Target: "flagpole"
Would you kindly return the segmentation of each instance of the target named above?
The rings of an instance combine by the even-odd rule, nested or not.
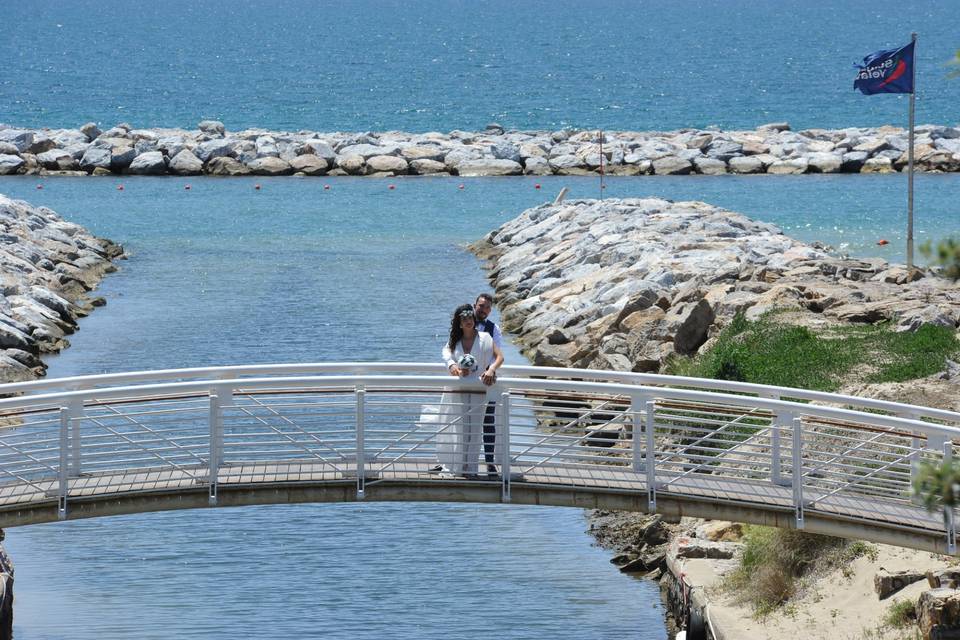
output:
[[[913,247],[914,243],[913,232],[914,179],[914,135],[916,80],[916,64],[917,60],[916,47],[917,33],[915,32],[910,35],[914,44],[913,51],[912,72],[913,76],[909,102],[909,126],[908,149],[908,214],[907,237],[907,270],[913,269]]]

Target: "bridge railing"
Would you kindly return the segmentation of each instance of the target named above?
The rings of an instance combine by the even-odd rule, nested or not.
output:
[[[919,462],[953,456],[960,415],[951,412],[836,395],[719,381],[608,372],[522,367],[506,368],[493,388],[471,385],[445,375],[441,365],[400,363],[392,364],[275,365],[146,372],[22,383],[0,387],[0,450],[0,512],[56,501],[61,517],[68,517],[70,501],[139,492],[205,489],[215,504],[221,487],[251,486],[264,483],[355,483],[360,498],[372,482],[429,482],[438,478],[495,483],[507,502],[516,483],[644,493],[653,511],[660,495],[766,506],[791,512],[801,528],[808,513],[944,535],[948,551],[955,550],[954,513],[928,514],[912,498],[911,483]]]

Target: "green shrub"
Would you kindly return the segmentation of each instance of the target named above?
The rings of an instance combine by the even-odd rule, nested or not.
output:
[[[883,623],[890,627],[901,629],[911,626],[916,623],[917,619],[916,602],[909,600],[894,601],[888,609],[883,619]]]

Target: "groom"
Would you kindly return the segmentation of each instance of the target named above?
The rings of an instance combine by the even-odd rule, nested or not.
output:
[[[487,293],[482,293],[475,299],[474,310],[477,331],[485,332],[491,335],[494,343],[502,352],[502,333],[498,325],[488,318],[493,306],[493,296]],[[496,403],[492,401],[487,404],[483,427],[483,436],[484,454],[488,474],[496,474],[497,470],[495,464],[495,413]],[[486,385],[492,384],[495,380],[495,373],[491,374],[485,372],[481,377]]]

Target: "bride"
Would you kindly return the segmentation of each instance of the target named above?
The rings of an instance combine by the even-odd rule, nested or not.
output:
[[[484,421],[489,409],[487,393],[466,391],[444,393],[441,402],[440,431],[437,438],[437,453],[440,464],[433,469],[459,475],[476,476],[481,452],[481,442],[486,446],[488,464],[493,458],[493,434],[484,435]],[[451,375],[459,377],[465,381],[481,382],[488,387],[494,383],[497,369],[503,362],[503,355],[488,333],[477,331],[473,305],[465,304],[456,308],[452,317],[449,339],[443,350],[444,360],[449,363],[448,369]],[[492,423],[492,414],[487,420]],[[492,424],[488,428],[492,433]]]

